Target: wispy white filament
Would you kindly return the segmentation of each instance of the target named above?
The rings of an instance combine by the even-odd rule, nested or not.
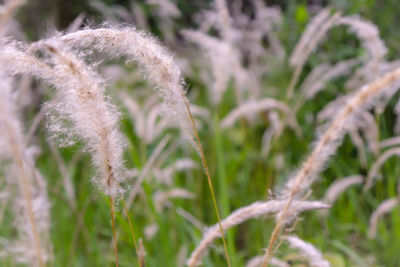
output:
[[[91,153],[94,165],[97,167],[98,175],[95,179],[106,194],[115,195],[123,192],[120,184],[123,180],[123,139],[118,130],[118,114],[115,107],[110,103],[105,95],[101,79],[81,60],[55,40],[40,41],[31,46],[30,51],[41,50],[50,56],[44,59],[48,64],[17,48],[12,44],[6,45],[0,52],[0,60],[8,66],[7,70],[12,74],[31,74],[53,85],[57,90],[58,96],[49,104],[50,116],[50,130],[54,133],[58,140],[64,139],[66,146],[78,138],[85,141],[87,150]]]
[[[68,138],[73,138],[72,134],[85,141],[87,149],[91,155],[98,174],[95,180],[102,190],[107,194],[115,196],[123,192],[121,185],[124,181],[124,175],[123,156],[124,146],[123,137],[118,128],[119,115],[116,107],[110,103],[105,94],[105,90],[99,77],[81,60],[71,53],[65,50],[60,43],[54,41],[42,42],[35,44],[52,55],[50,60],[54,65],[54,70],[62,75],[57,86],[58,92],[57,102],[53,102],[49,104],[49,110],[55,112],[50,117],[50,130],[55,133],[57,138],[64,136]],[[69,129],[63,125],[64,118],[72,122]]]
[[[144,69],[150,80],[154,82],[163,101],[161,109],[164,115],[173,121],[177,122],[181,127],[185,135],[193,143],[195,148],[198,149],[195,140],[195,126],[190,116],[185,96],[184,85],[179,68],[175,63],[171,55],[152,37],[147,34],[138,31],[132,28],[116,29],[103,28],[99,29],[87,29],[68,34],[60,38],[66,44],[77,50],[88,49],[102,53],[111,58],[118,58],[125,57],[129,61],[135,61]]]

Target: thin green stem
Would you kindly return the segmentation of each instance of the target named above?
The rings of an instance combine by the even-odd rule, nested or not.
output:
[[[124,210],[127,216],[130,229],[130,230],[134,245],[137,257],[138,257],[139,265],[141,267],[143,266],[142,263],[141,259],[139,257],[139,253],[138,248],[134,231],[132,223],[127,206],[125,200],[125,198],[122,198],[123,202]]]
[[[224,232],[221,221],[221,217],[219,211],[214,191],[211,177],[209,173],[208,165],[206,160],[204,152],[199,135],[197,129],[195,122],[190,110],[189,105],[187,101],[185,96],[182,94],[183,99],[190,119],[192,128],[194,135],[195,141],[202,163],[205,175],[206,175],[211,194],[214,207],[218,222],[219,228],[223,242],[224,250],[226,259],[228,266],[229,267],[231,267],[231,264],[229,256],[228,249],[225,237],[224,236]]]
[[[113,235],[114,245],[115,253],[116,267],[118,267],[118,257],[117,240],[116,235],[115,218],[114,203],[114,199],[111,195],[110,197],[110,209],[112,221],[112,225]]]
[[[229,203],[229,199],[227,189],[228,188],[224,156],[224,150],[221,133],[219,125],[219,119],[216,113],[214,120],[215,137],[215,141],[217,160],[217,169],[219,186],[219,190],[220,198],[222,206],[222,210],[224,214],[230,214]],[[234,235],[232,229],[227,231],[227,240],[228,248],[230,252],[231,256],[233,262],[235,262],[236,255],[234,239]]]

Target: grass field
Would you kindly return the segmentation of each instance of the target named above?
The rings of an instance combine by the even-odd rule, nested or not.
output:
[[[315,264],[302,251],[289,246],[286,236],[295,235],[316,247],[331,266],[400,266],[400,217],[398,201],[400,194],[399,142],[386,146],[385,140],[398,137],[400,125],[399,78],[400,33],[397,24],[400,5],[397,1],[271,1],[262,6],[263,1],[227,1],[228,9],[224,11],[223,0],[194,3],[164,0],[129,3],[103,3],[99,2],[72,4],[73,10],[85,12],[85,20],[74,23],[53,10],[62,23],[72,27],[57,35],[29,26],[27,12],[42,12],[33,1],[11,12],[11,17],[1,14],[0,24],[3,40],[0,55],[0,77],[11,77],[10,90],[5,82],[0,105],[1,153],[2,174],[0,200],[1,266],[116,266],[116,259],[110,210],[110,198],[115,208],[118,266],[183,266],[199,244],[208,226],[219,224],[196,135],[185,127],[188,116],[180,98],[170,92],[182,85],[173,77],[175,65],[181,70],[187,97],[202,145],[221,219],[228,217],[234,211],[258,201],[288,200],[287,191],[292,193],[294,201],[325,201],[328,188],[336,181],[354,175],[360,175],[360,181],[344,189],[326,211],[313,210],[291,216],[287,219],[278,212],[246,221],[225,231],[226,244],[231,266],[245,266],[253,257],[263,256],[270,243],[275,258],[285,261],[288,266],[327,266]],[[7,120],[21,121],[21,125],[22,157],[43,177],[31,179],[33,198],[40,192],[48,196],[33,202],[33,213],[49,204],[49,216],[43,238],[48,259],[37,260],[32,229],[29,222],[29,209],[19,202],[29,201],[20,184],[21,169],[11,147],[19,137],[10,133]],[[383,88],[381,97],[355,107],[354,116],[341,126],[344,138],[330,138],[332,145],[312,162],[321,165],[315,172],[315,179],[306,173],[298,188],[287,182],[297,177],[330,124],[361,90],[363,85],[379,81],[389,73],[395,76]],[[314,26],[320,29],[331,19],[333,24],[309,50],[303,47],[304,64],[291,64],[293,53],[312,22],[325,6],[327,14],[325,20]],[[135,24],[139,30],[131,30],[127,39],[102,35],[87,43],[74,36],[86,24],[93,29],[102,28],[124,32],[125,26]],[[203,266],[228,266],[222,239],[216,238],[201,261]],[[371,215],[388,198],[394,203],[378,220],[375,236],[371,236]],[[115,164],[112,144],[105,150],[101,142],[106,134],[112,135],[109,143],[121,145],[122,166]],[[49,69],[49,75],[36,64],[38,71],[16,58],[17,51],[44,63]],[[226,122],[227,115],[249,102],[249,112],[230,124]],[[370,188],[364,188],[379,159],[383,161]],[[280,220],[284,221],[277,240],[271,244],[271,234]],[[115,175],[115,171],[121,171],[121,179],[102,181],[109,166],[111,175]],[[300,65],[301,69],[291,97],[288,91],[296,69]],[[349,61],[338,75],[326,76],[337,64]],[[126,200],[136,240],[132,239],[130,224],[123,208]],[[252,110],[262,98],[274,103],[258,110]],[[310,45],[318,35],[318,29],[312,32],[306,43]],[[315,95],[307,95],[312,86],[319,86]],[[141,29],[156,37],[158,41],[140,33]],[[9,25],[15,22],[21,22],[19,30]],[[368,24],[357,27],[358,17]],[[9,40],[21,40],[21,33],[25,39],[18,45]],[[112,155],[104,161],[102,150]],[[39,213],[32,219],[40,221],[44,215]],[[38,43],[36,36],[49,36]],[[98,26],[101,21],[108,21],[109,25]],[[112,161],[102,171],[102,163]],[[114,114],[120,114],[114,125]],[[124,188],[123,194],[113,190]],[[102,55],[111,53],[111,60]],[[170,53],[175,60],[170,65]],[[114,130],[122,134],[113,136]]]

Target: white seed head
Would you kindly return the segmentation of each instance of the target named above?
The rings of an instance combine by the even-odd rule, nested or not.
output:
[[[291,247],[300,250],[301,254],[309,261],[311,266],[316,267],[330,267],[330,263],[324,259],[321,252],[311,244],[304,241],[296,236],[288,236],[286,239]]]

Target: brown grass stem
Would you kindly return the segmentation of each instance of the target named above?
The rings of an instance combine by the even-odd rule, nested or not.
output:
[[[4,125],[10,133],[11,140],[9,140],[11,145],[20,176],[19,183],[21,190],[25,196],[27,212],[28,218],[32,228],[34,239],[36,246],[36,250],[37,258],[39,266],[44,267],[45,265],[42,258],[41,251],[41,245],[39,233],[37,227],[35,220],[33,208],[32,203],[32,199],[30,182],[28,176],[26,172],[26,168],[25,164],[29,164],[24,160],[24,156],[21,154],[21,150],[18,147],[17,141],[13,138],[18,135],[14,132],[12,128],[6,121]]]
[[[129,211],[126,204],[125,199],[124,197],[122,200],[124,208],[124,210],[128,219],[128,223],[129,223],[130,230],[134,245],[137,257],[138,257],[139,265],[141,267],[143,267],[142,261],[139,257],[139,252],[135,235],[133,226],[129,213]]]
[[[109,196],[110,203],[110,207],[112,222],[113,238],[114,242],[115,256],[116,263],[116,267],[118,267],[118,255],[117,240],[116,235],[115,218],[114,202],[114,198],[113,196]]]
[[[298,173],[291,179],[287,185],[288,189],[287,196],[287,203],[277,218],[277,222],[270,239],[269,244],[264,257],[263,267],[267,267],[273,255],[274,248],[277,241],[284,226],[287,222],[290,214],[289,210],[296,196],[301,194],[310,187],[318,174],[322,169],[326,162],[334,153],[341,142],[341,140],[348,130],[351,129],[351,121],[354,117],[354,115],[367,108],[374,103],[375,98],[382,96],[389,90],[397,90],[399,86],[392,88],[400,78],[400,68],[392,71],[370,83],[364,86],[352,97],[348,101],[333,121],[330,126],[321,137],[310,155],[307,159]]]
[[[231,264],[226,240],[224,236],[224,232],[221,221],[221,217],[219,211],[214,191],[211,177],[209,173],[208,165],[205,157],[204,152],[196,126],[195,122],[190,110],[189,105],[184,95],[182,95],[185,104],[190,118],[196,143],[198,150],[202,163],[205,175],[206,175],[209,187],[211,194],[214,207],[218,222],[220,233],[221,231],[222,242],[223,240],[224,251],[227,263],[229,267],[231,266]],[[189,266],[192,267],[194,266]]]

